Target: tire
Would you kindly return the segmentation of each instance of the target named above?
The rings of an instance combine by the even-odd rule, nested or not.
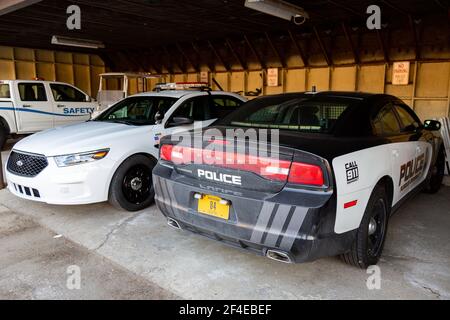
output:
[[[385,188],[381,186],[377,186],[374,190],[370,198],[360,226],[357,232],[356,238],[352,246],[350,251],[342,255],[341,257],[346,263],[362,269],[365,269],[372,265],[376,265],[378,262],[383,250],[386,237],[390,212],[390,207],[388,197],[386,193]]]
[[[0,151],[2,151],[6,143],[7,139],[7,131],[5,127],[0,123]]]
[[[440,189],[442,185],[445,173],[445,154],[443,149],[442,148],[439,152],[438,157],[436,160],[436,162],[432,168],[430,168],[431,174],[429,181],[426,186],[425,191],[426,193],[433,194],[437,193]]]
[[[156,164],[156,160],[147,157],[143,155],[135,155],[124,161],[115,173],[112,179],[109,192],[109,203],[118,209],[133,212],[142,210],[148,207],[153,203],[155,194],[152,181],[152,171]]]

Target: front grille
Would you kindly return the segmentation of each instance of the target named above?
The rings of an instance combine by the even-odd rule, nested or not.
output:
[[[48,162],[45,156],[41,155],[28,154],[12,151],[9,158],[7,166],[8,171],[14,174],[25,177],[36,177],[40,173],[48,166]]]

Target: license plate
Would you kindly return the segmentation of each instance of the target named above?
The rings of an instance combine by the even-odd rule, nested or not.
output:
[[[203,214],[213,216],[221,219],[228,220],[229,218],[229,208],[230,208],[229,204],[221,204],[221,198],[209,195],[205,195],[199,200],[198,205],[198,211]]]

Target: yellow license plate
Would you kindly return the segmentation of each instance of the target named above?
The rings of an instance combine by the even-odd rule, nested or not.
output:
[[[212,216],[222,219],[229,220],[229,209],[230,208],[229,204],[222,204],[220,203],[222,199],[214,196],[209,195],[205,195],[199,200],[198,205],[198,211],[201,213]]]

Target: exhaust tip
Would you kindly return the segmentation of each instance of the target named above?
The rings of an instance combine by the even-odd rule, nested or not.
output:
[[[280,262],[286,263],[288,264],[292,263],[292,261],[290,257],[287,253],[279,251],[273,250],[267,250],[266,257],[273,260]]]
[[[181,228],[178,222],[175,220],[171,218],[168,218],[167,223],[170,227],[175,228],[173,229],[181,230]]]

